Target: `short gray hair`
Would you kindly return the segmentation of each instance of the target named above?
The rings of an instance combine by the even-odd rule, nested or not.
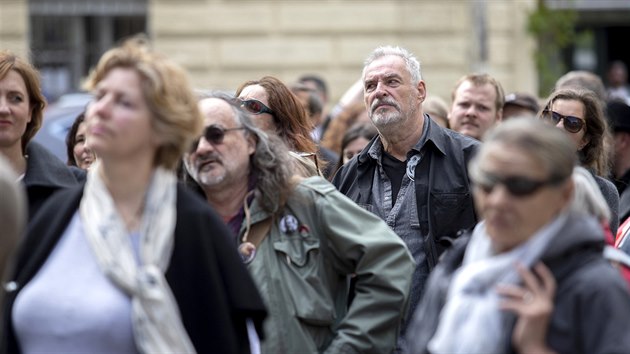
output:
[[[484,143],[469,165],[470,174],[475,175],[479,170],[479,161],[485,157],[489,149],[497,144],[506,144],[517,148],[541,163],[547,173],[549,179],[561,182],[570,178],[577,161],[574,144],[564,131],[541,121],[529,118],[513,118],[496,126],[487,132],[483,139]]]
[[[415,87],[422,79],[421,70],[421,65],[418,59],[410,52],[404,48],[397,46],[379,46],[367,57],[364,63],[362,78],[364,78],[366,69],[371,63],[380,58],[387,56],[398,56],[404,60],[406,68],[411,76],[412,83]]]

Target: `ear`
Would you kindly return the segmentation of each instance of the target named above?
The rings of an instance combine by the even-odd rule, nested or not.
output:
[[[426,86],[424,81],[422,80],[421,79],[418,83],[417,87],[416,87],[418,91],[418,96],[420,103],[424,102],[424,101],[426,97]]]
[[[257,144],[257,140],[255,136],[252,134],[248,134],[247,137],[247,147],[248,155],[253,155],[256,149]]]
[[[501,122],[503,119],[503,108],[501,108],[497,111],[496,116],[496,122]]]

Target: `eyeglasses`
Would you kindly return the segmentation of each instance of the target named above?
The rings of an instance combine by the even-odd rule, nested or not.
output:
[[[202,136],[210,143],[214,145],[218,145],[222,144],[226,133],[232,131],[240,130],[244,130],[244,127],[228,128],[224,128],[220,126],[215,125],[211,125],[206,127]],[[193,143],[191,147],[191,152],[194,152],[197,148],[200,139],[196,139]]]
[[[582,130],[585,124],[584,119],[577,117],[571,116],[567,116],[563,115],[551,110],[545,109],[542,113],[541,118],[550,122],[556,125],[561,119],[563,122],[563,126],[565,130],[571,133],[576,133]]]
[[[496,186],[500,184],[504,186],[510,194],[516,197],[526,197],[532,195],[544,186],[557,184],[564,179],[558,178],[551,178],[543,181],[530,179],[525,177],[516,176],[500,177],[494,174],[485,172],[479,172],[477,176],[471,175],[474,185],[478,186],[483,192],[488,194],[492,192]]]
[[[261,102],[255,99],[241,100],[239,98],[240,104],[240,106],[244,108],[249,112],[256,115],[260,114],[267,113],[271,115],[275,115],[273,111],[271,109]]]

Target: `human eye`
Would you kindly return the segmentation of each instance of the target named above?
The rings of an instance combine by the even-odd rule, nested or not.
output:
[[[9,97],[10,102],[15,103],[20,103],[24,102],[24,96],[20,94],[16,93],[12,94]]]
[[[375,86],[374,82],[372,81],[367,81],[366,83],[365,81],[364,87],[366,92],[370,92],[374,90]]]
[[[387,82],[388,86],[395,87],[399,85],[400,85],[400,81],[396,78],[391,78],[387,80]]]

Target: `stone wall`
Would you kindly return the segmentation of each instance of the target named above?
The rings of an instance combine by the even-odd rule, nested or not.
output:
[[[0,0],[0,50],[9,50],[21,56],[25,56],[29,53],[28,48],[28,5],[27,0]]]
[[[289,83],[304,73],[319,73],[328,81],[333,100],[339,98],[350,85],[360,77],[363,60],[375,46],[386,44],[405,46],[419,57],[429,92],[449,100],[453,84],[460,76],[473,71],[487,71],[501,81],[506,91],[537,92],[537,77],[532,57],[534,42],[525,31],[527,12],[535,6],[536,0],[493,1],[449,0],[442,1],[428,0],[208,0],[149,0],[148,27],[156,47],[184,65],[190,72],[196,87],[233,90],[244,81],[272,74]],[[0,48],[13,50],[23,55],[28,52],[28,0],[0,0]],[[480,43],[473,17],[473,8],[479,4],[485,4],[487,51],[486,62],[479,58]]]
[[[360,77],[363,60],[375,46],[386,44],[400,45],[414,52],[421,61],[423,73],[429,92],[450,100],[450,92],[455,81],[464,74],[474,71],[486,71],[498,78],[507,92],[516,90],[536,93],[537,81],[532,55],[535,43],[525,32],[527,12],[535,6],[536,0],[486,1],[487,61],[479,59],[479,41],[475,31],[472,8],[481,2],[462,0],[437,1],[431,0],[409,0],[387,1],[365,0],[255,0],[186,0],[180,1],[150,0],[149,27],[157,47],[185,65],[191,71],[194,83],[197,87],[233,90],[242,82],[268,75],[276,76],[287,82],[292,82],[302,73],[319,73],[328,81],[333,99],[340,97],[347,88]]]

